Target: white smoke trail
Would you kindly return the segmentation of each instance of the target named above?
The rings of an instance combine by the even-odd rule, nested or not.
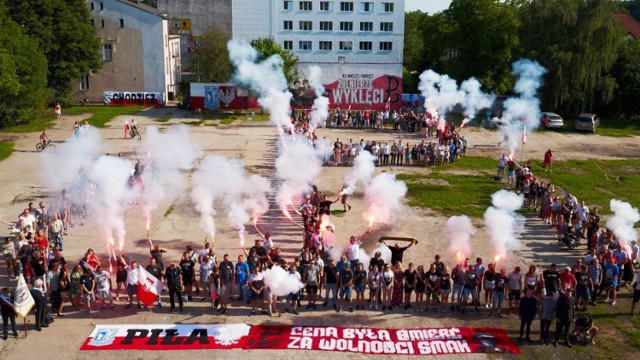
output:
[[[630,241],[638,241],[638,232],[634,227],[635,224],[640,221],[640,212],[630,204],[616,199],[610,199],[610,207],[614,215],[608,219],[606,224],[607,228],[611,229],[619,243],[626,249],[628,254],[630,254]]]
[[[351,172],[344,177],[343,184],[348,186],[344,189],[344,193],[350,195],[355,191],[358,184],[360,184],[366,187],[371,183],[373,173],[375,172],[375,163],[376,158],[367,151],[361,151],[354,160]]]
[[[514,212],[522,206],[524,200],[523,196],[507,190],[500,190],[492,195],[492,205],[486,211],[484,215],[484,220],[492,245],[497,256],[504,259],[508,252],[518,248],[520,241],[515,235],[514,230],[517,225],[519,216]]]
[[[272,295],[279,296],[285,296],[292,293],[296,293],[304,287],[302,283],[295,274],[292,274],[279,266],[275,266],[263,272],[265,285],[268,287]]]
[[[363,214],[363,219],[371,222],[387,224],[392,224],[401,210],[402,201],[407,191],[406,183],[395,178],[395,174],[389,173],[383,173],[378,175],[372,180],[370,185],[365,190],[365,200],[368,205],[368,209]],[[373,217],[374,221],[370,221]]]
[[[151,213],[168,194],[177,195],[179,189],[183,188],[184,183],[182,172],[191,170],[195,159],[201,155],[202,151],[191,138],[189,128],[183,124],[172,128],[162,133],[156,126],[147,126],[147,135],[141,148],[142,161],[147,163],[143,175],[145,191],[142,197],[144,202],[144,214],[147,219],[151,218]]]
[[[450,242],[448,249],[453,255],[457,256],[459,261],[467,257],[471,254],[471,235],[475,234],[476,230],[473,225],[469,217],[462,215],[464,216],[451,216],[447,221],[445,225],[445,232],[449,234]]]
[[[324,122],[329,115],[329,99],[324,96],[324,85],[322,84],[321,77],[322,72],[319,66],[309,66],[309,77],[308,79],[316,94],[316,98],[314,101],[313,109],[310,114],[310,131],[312,132]]]

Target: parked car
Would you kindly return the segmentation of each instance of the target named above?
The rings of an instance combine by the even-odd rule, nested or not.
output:
[[[596,129],[600,126],[600,118],[595,114],[586,113],[582,113],[577,117],[575,124],[575,129],[578,130],[593,132],[595,133]]]
[[[561,116],[555,113],[549,112],[543,112],[541,118],[541,123],[543,127],[548,129],[553,128],[562,128],[564,124]]]

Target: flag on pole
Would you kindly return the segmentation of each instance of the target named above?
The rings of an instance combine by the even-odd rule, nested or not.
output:
[[[522,138],[522,144],[526,144],[527,140],[527,131],[526,124],[523,129]]]
[[[139,300],[147,306],[152,306],[160,294],[164,286],[164,284],[155,277],[140,266],[138,266],[138,289],[137,295]]]
[[[386,112],[390,111],[391,104],[390,100],[390,96],[389,96],[387,101],[385,105],[385,111],[388,111]]]
[[[31,294],[23,275],[20,275],[16,289],[15,294],[13,307],[14,307],[15,312],[23,317],[27,316],[35,304],[35,302]]]

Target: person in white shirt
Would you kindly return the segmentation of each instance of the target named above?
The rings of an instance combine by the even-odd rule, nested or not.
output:
[[[23,213],[19,216],[18,221],[19,227],[23,229],[28,226],[30,226],[33,230],[35,225],[36,220],[34,216],[29,212],[29,209],[24,209]]]
[[[389,157],[391,153],[391,147],[388,143],[384,143],[386,144],[383,147],[383,165],[388,165],[389,161]]]
[[[508,161],[508,158],[504,155],[506,154],[502,154],[500,158],[498,160],[498,168],[497,172],[496,177],[501,178],[504,176],[505,169]]]
[[[347,260],[350,262],[351,269],[354,273],[356,269],[357,271],[357,266],[360,262],[359,258],[360,254],[360,246],[366,238],[370,230],[369,228],[358,240],[353,236],[350,237],[349,244],[346,249]]]
[[[120,257],[120,261],[126,266],[127,278],[126,282],[127,286],[127,292],[129,300],[129,304],[124,308],[129,309],[132,305],[133,296],[136,295],[138,308],[141,308],[140,300],[137,296],[138,280],[138,265],[136,261],[133,261],[128,265],[121,252]]]
[[[110,308],[114,309],[111,293],[112,284],[109,272],[103,270],[100,265],[98,265],[94,274],[94,278],[96,282],[96,287],[98,296],[102,303],[102,309],[106,308],[105,300],[108,300],[110,304]]]

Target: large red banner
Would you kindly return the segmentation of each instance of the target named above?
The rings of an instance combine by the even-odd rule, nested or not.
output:
[[[485,353],[503,353],[522,354],[521,350],[509,339],[503,329],[454,327],[441,328],[387,329],[278,325],[261,325],[251,326],[244,324],[201,325],[197,324],[155,324],[153,325],[98,325],[91,335],[82,346],[80,350],[171,350],[216,349],[276,350],[280,349],[330,351],[386,355],[435,355]]]

